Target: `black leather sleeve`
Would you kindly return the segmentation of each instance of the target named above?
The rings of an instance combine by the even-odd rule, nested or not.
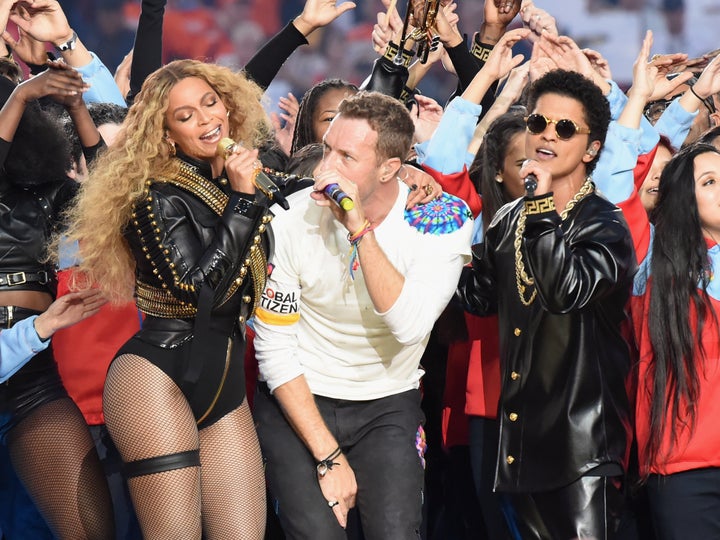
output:
[[[174,186],[161,185],[150,189],[147,203],[137,206],[132,230],[128,231],[127,236],[138,261],[138,279],[154,284],[158,279],[178,300],[197,305],[200,287],[209,286],[215,291],[213,304],[218,306],[245,264],[250,247],[260,243],[258,238],[264,229],[263,217],[267,211],[266,207],[239,193],[231,193],[227,205],[220,216],[199,200]]]
[[[497,312],[497,301],[496,286],[493,273],[492,259],[489,252],[489,246],[485,243],[472,246],[472,265],[463,268],[454,299],[454,302],[462,306],[464,310],[479,316],[491,315]]]
[[[268,87],[284,63],[297,48],[308,43],[307,39],[290,21],[284,28],[270,39],[248,62],[244,69],[246,75],[264,89]]]
[[[133,48],[134,53],[131,66],[130,81],[130,90],[126,99],[128,107],[133,103],[135,97],[139,92],[146,78],[154,71],[162,66],[162,42],[164,13],[166,0],[142,0],[140,15]]]
[[[539,298],[548,311],[559,314],[581,309],[626,285],[636,270],[636,262],[630,234],[619,209],[605,202],[597,204],[600,198],[594,195],[594,200],[582,201],[584,207],[572,219],[576,226],[571,226],[572,234],[564,235],[560,217],[555,210],[528,215],[523,242],[524,255],[529,272],[534,279]]]
[[[414,53],[409,50],[404,50],[398,55],[399,47],[394,43],[390,42],[384,55],[378,58],[374,62],[372,72],[369,77],[365,80],[361,86],[361,90],[376,91],[395,98],[400,99],[408,79],[409,75],[408,68],[413,57]],[[397,56],[399,64],[394,62]]]

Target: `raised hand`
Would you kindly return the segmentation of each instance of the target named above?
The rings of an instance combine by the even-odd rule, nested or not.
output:
[[[711,98],[715,94],[720,92],[720,55],[716,55],[703,71],[692,89],[697,96],[701,99]]]
[[[485,64],[481,71],[485,71],[493,80],[497,80],[507,75],[510,71],[521,63],[524,59],[523,54],[513,55],[512,47],[519,41],[527,37],[530,33],[529,29],[519,28],[505,33],[491,51]]]
[[[35,39],[18,27],[18,38],[16,41],[11,34],[5,30],[2,34],[3,39],[13,50],[16,56],[26,64],[42,65],[48,60],[44,42]]]
[[[372,37],[373,49],[379,54],[384,54],[390,41],[398,44],[400,40],[403,26],[403,22],[399,15],[395,6],[395,2],[390,2],[387,0],[383,0],[383,3],[388,10],[384,12],[378,12],[377,17],[377,23],[373,26]]]
[[[114,76],[114,80],[120,91],[123,98],[126,98],[130,90],[130,79],[133,54],[132,48],[129,53],[125,55],[123,59],[116,69]]]
[[[58,44],[68,40],[72,35],[72,30],[58,0],[21,0],[16,3],[9,19],[29,36],[38,41]]]
[[[438,36],[442,44],[451,47],[456,46],[463,42],[463,38],[458,29],[459,16],[456,14],[457,5],[454,1],[441,7],[438,11],[435,28]]]
[[[524,0],[520,9],[520,13],[524,25],[532,31],[529,37],[530,41],[534,43],[544,32],[554,35],[558,35],[558,32],[555,18],[550,15],[547,11],[535,6],[532,0]]]
[[[556,69],[558,67],[554,60],[548,55],[540,45],[539,40],[534,42],[532,52],[529,62],[529,77],[530,81],[534,81],[540,78],[550,71]]]
[[[26,103],[42,97],[48,96],[69,107],[76,105],[78,100],[82,101],[82,94],[90,87],[83,80],[79,72],[61,61],[47,61],[48,69],[40,74],[21,83],[16,90],[18,96]]]
[[[605,95],[610,91],[609,83],[603,78],[593,66],[590,60],[570,37],[554,35],[544,31],[538,42],[539,46],[549,58],[551,58],[560,69],[578,72],[594,82],[602,90]]]
[[[303,35],[307,36],[316,29],[328,25],[344,13],[356,7],[355,3],[351,1],[346,1],[337,6],[336,0],[307,0],[302,13],[292,22]]]
[[[485,0],[484,9],[484,23],[490,25],[507,27],[519,12],[521,8],[521,0]]]
[[[289,155],[291,151],[294,131],[299,108],[299,102],[292,93],[288,93],[288,98],[280,96],[278,106],[285,113],[278,114],[274,112],[270,115],[271,121],[273,125],[276,139],[281,148]],[[281,125],[284,119],[285,124]]]
[[[423,142],[431,138],[441,119],[443,114],[443,108],[437,101],[427,96],[417,95],[410,111],[411,116],[415,127],[415,136],[416,142]]]
[[[628,92],[629,97],[636,97],[643,101],[643,105],[648,102],[653,94],[655,85],[658,68],[656,64],[649,61],[650,53],[653,41],[653,36],[652,31],[648,30],[644,39],[640,50],[633,66],[633,83]]]
[[[607,80],[612,79],[612,73],[611,73],[608,61],[598,51],[587,48],[582,49],[583,54],[587,57],[591,65],[600,76]]]

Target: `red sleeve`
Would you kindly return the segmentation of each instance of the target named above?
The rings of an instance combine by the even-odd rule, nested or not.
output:
[[[432,176],[442,187],[445,192],[460,198],[466,202],[472,212],[476,219],[482,210],[482,200],[469,176],[466,165],[461,172],[450,174],[444,174],[426,165],[422,165],[423,170]]]
[[[629,228],[632,238],[638,262],[644,261],[648,253],[650,241],[650,226],[648,217],[636,189],[632,195],[626,200],[617,205],[622,211]]]
[[[649,172],[657,151],[658,146],[657,143],[652,150],[646,154],[643,154],[638,157],[636,165],[634,169],[634,183],[637,191],[639,190],[646,178]]]

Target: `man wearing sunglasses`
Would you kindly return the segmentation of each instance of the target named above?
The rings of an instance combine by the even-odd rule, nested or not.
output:
[[[497,311],[499,316],[502,381],[499,409],[500,433],[495,489],[509,495],[523,539],[613,538],[624,507],[622,487],[630,444],[630,407],[624,386],[631,361],[621,330],[636,264],[628,228],[619,210],[595,191],[591,176],[607,132],[610,116],[609,104],[596,84],[576,73],[556,69],[534,82],[529,91],[525,148],[528,159],[519,173],[525,178],[526,196],[500,209],[486,233],[484,243],[473,247],[473,267],[464,271],[457,294],[468,310],[483,316]]]

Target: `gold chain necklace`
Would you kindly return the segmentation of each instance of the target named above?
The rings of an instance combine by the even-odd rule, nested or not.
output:
[[[533,289],[529,299],[525,299],[526,288],[534,285],[534,279],[527,275],[522,257],[521,247],[523,234],[524,234],[527,214],[526,206],[524,202],[518,218],[514,241],[515,258],[516,280],[517,290],[521,301],[525,306],[529,306],[535,300],[537,293],[537,288]],[[586,196],[594,191],[594,185],[588,176],[577,194],[569,201],[560,215],[563,221],[566,219],[569,213],[576,204]]]

